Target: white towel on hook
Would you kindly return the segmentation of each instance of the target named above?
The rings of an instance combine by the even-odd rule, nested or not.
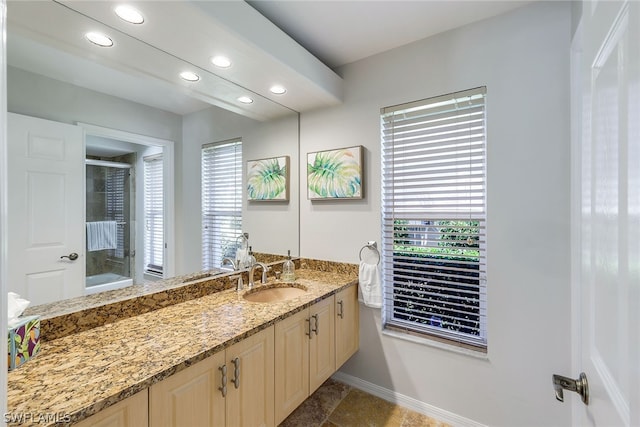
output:
[[[107,249],[117,249],[117,225],[116,221],[99,221],[95,222],[86,222],[87,249],[89,251],[95,251]]]
[[[362,260],[359,265],[359,277],[360,299],[366,306],[374,308],[382,308],[382,291],[379,264],[369,264]]]

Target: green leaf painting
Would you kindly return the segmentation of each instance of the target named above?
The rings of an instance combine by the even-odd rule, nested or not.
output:
[[[287,201],[289,197],[288,192],[288,180],[289,156],[283,156],[266,159],[250,161],[247,162],[247,192],[249,201]]]
[[[362,198],[362,146],[318,152],[308,154],[307,163],[308,193],[309,199],[321,199]]]

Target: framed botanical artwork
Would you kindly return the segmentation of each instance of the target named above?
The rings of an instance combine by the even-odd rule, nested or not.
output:
[[[307,153],[307,176],[308,200],[363,199],[363,146],[354,146],[345,148]]]
[[[289,201],[289,156],[281,156],[277,157],[247,161],[246,178],[247,176],[247,196],[249,201]]]

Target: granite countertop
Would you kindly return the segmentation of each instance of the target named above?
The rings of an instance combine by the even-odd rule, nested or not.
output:
[[[139,298],[158,293],[182,288],[185,283],[207,278],[211,278],[228,273],[238,273],[220,269],[214,269],[170,278],[153,281],[149,280],[134,286],[128,286],[123,288],[54,302],[30,307],[25,311],[25,315],[37,315],[44,319],[67,315],[102,306],[106,304],[120,303],[127,300]]]
[[[352,284],[357,284],[357,275],[338,271],[321,271],[303,268],[296,271],[296,283],[308,287],[308,292],[299,297],[277,303],[255,303],[244,300],[243,296],[247,289],[239,292],[234,289],[228,289],[182,302],[42,343],[41,351],[34,359],[8,374],[8,414],[30,414],[33,418],[40,414],[60,414],[63,421],[56,425],[67,425],[81,420],[148,387],[157,382],[271,325]],[[35,418],[30,425],[42,425]]]
[[[249,273],[241,271],[227,272],[220,270],[210,270],[191,274],[138,284],[123,288],[27,308],[24,314],[28,316],[33,315],[39,316],[41,321],[41,340],[50,341],[110,323],[204,296],[234,287],[229,278],[241,275],[247,280]]]

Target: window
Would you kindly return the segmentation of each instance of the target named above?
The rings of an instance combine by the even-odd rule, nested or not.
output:
[[[204,270],[220,267],[223,257],[229,257],[235,260],[236,240],[242,231],[242,141],[237,139],[203,146],[202,151],[202,263]]]
[[[486,148],[485,107],[486,87],[381,109],[382,169],[382,242],[384,297],[384,328],[422,336],[455,345],[486,351],[486,179],[485,168]]]
[[[145,222],[144,239],[144,272],[162,276],[163,270],[164,244],[164,220],[163,215],[164,211],[163,194],[163,159],[162,155],[143,157],[144,165],[144,218]]]

